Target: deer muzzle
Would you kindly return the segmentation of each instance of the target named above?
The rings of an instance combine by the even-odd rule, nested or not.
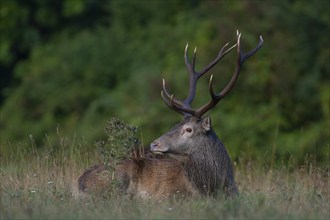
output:
[[[166,147],[161,144],[156,140],[157,141],[152,142],[150,145],[150,149],[152,153],[162,155],[168,151],[168,147]]]

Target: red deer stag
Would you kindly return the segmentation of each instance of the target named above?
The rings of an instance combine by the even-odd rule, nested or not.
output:
[[[247,53],[242,53],[240,41],[241,34],[237,31],[237,43],[227,50],[228,43],[221,49],[216,59],[199,72],[195,71],[196,48],[191,63],[187,57],[188,43],[186,47],[184,55],[185,62],[189,75],[189,91],[188,96],[185,100],[181,101],[173,97],[166,89],[165,80],[163,80],[163,89],[161,95],[165,103],[171,108],[184,116],[184,121],[176,125],[166,133],[151,143],[150,148],[151,152],[155,154],[169,155],[172,159],[143,158],[137,159],[124,159],[116,166],[114,175],[109,175],[105,178],[103,174],[106,170],[105,165],[96,165],[86,171],[78,178],[76,188],[79,193],[86,194],[95,190],[103,192],[109,188],[109,182],[113,177],[119,184],[119,191],[130,197],[136,197],[162,199],[162,198],[179,194],[184,196],[205,195],[215,196],[220,193],[230,196],[237,194],[238,191],[234,179],[232,163],[226,149],[217,136],[212,128],[210,117],[202,117],[205,113],[211,109],[223,98],[230,92],[238,78],[241,69],[244,62],[258,51],[262,47],[263,41],[261,35],[258,45],[252,50]],[[219,94],[215,94],[213,87],[213,76],[210,77],[209,86],[209,90],[211,98],[209,102],[196,110],[190,108],[196,93],[197,80],[207,72],[235,47],[237,48],[237,54],[236,67],[232,76],[229,82]]]

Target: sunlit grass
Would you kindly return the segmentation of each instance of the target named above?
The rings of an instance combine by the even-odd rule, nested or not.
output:
[[[228,200],[221,198],[205,198],[183,199],[162,202],[150,200],[145,201],[139,200],[128,200],[120,197],[108,198],[89,198],[78,201],[73,198],[71,189],[76,178],[89,166],[97,163],[98,158],[97,153],[88,151],[87,143],[74,139],[60,138],[57,146],[46,145],[42,152],[35,149],[29,152],[18,151],[10,158],[1,158],[1,198],[0,215],[1,219],[119,219],[180,219],[307,219],[329,219],[330,194],[329,171],[323,170],[307,162],[305,166],[297,167],[288,169],[285,165],[271,169],[264,167],[260,161],[252,161],[235,165],[235,172],[240,194],[237,198]]]

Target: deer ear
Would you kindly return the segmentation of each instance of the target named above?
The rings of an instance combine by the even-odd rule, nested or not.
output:
[[[202,127],[203,127],[205,131],[207,131],[211,130],[211,120],[209,116],[208,116],[203,119],[202,120]]]

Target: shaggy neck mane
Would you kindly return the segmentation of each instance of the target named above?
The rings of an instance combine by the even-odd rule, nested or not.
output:
[[[197,150],[191,154],[188,162],[185,167],[185,171],[188,178],[191,182],[202,194],[209,195],[213,195],[217,194],[216,189],[228,187],[228,179],[230,183],[233,178],[232,168],[227,164],[230,164],[230,159],[226,150],[212,129],[201,141],[194,146]]]

